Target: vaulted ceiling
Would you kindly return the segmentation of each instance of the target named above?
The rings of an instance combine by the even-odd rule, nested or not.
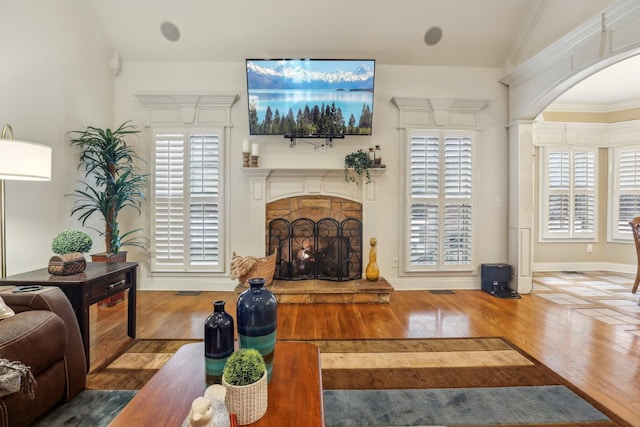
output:
[[[483,67],[500,68],[506,73],[592,17],[600,15],[615,0],[347,0],[324,0],[315,2],[304,0],[237,0],[231,1],[209,0],[79,0],[113,49],[125,61],[243,61],[248,58],[372,58],[379,64]],[[612,98],[616,92],[610,84],[606,98],[592,87],[562,102],[621,102]],[[167,40],[161,32],[161,25],[166,22],[174,24],[180,34],[177,41]],[[432,26],[442,29],[442,39],[432,47],[425,42],[425,34]],[[633,95],[627,84],[619,94],[627,97],[640,95],[640,87]]]

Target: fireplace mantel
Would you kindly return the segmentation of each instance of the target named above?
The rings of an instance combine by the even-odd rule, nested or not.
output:
[[[251,235],[255,237],[253,242],[255,254],[259,256],[266,255],[265,241],[264,237],[266,232],[266,204],[284,198],[305,195],[323,195],[341,197],[361,203],[363,208],[363,238],[366,242],[372,237],[376,237],[376,183],[383,175],[385,168],[370,169],[371,182],[367,183],[365,176],[357,183],[346,181],[343,169],[283,168],[242,168],[244,174],[250,181],[250,219]]]
[[[307,178],[313,178],[338,177],[344,179],[344,168],[320,168],[316,169],[312,168],[257,168],[245,167],[241,169],[245,175],[249,176],[276,178],[283,178],[294,177],[298,178],[302,177]],[[372,182],[381,176],[386,170],[386,168],[374,168],[369,169]]]

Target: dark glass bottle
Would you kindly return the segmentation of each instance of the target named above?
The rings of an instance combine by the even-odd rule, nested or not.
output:
[[[276,339],[277,319],[277,300],[271,291],[265,288],[265,278],[253,278],[248,280],[250,287],[239,295],[237,302],[237,313],[238,335],[240,348],[255,348],[261,353],[267,366],[268,381],[271,380]]]
[[[221,383],[222,371],[227,360],[234,350],[234,321],[232,316],[225,311],[225,301],[219,300],[213,302],[214,312],[206,318],[205,323],[204,337],[206,382],[207,386]]]

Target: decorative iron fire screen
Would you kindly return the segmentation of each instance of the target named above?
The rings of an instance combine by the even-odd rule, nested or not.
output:
[[[362,274],[362,222],[352,217],[339,222],[331,218],[322,219],[317,222],[307,218],[296,219],[292,222],[281,218],[270,221],[269,226],[269,254],[278,248],[278,257],[275,270],[274,278],[284,280],[295,280],[318,279],[334,281],[343,281],[360,279]]]

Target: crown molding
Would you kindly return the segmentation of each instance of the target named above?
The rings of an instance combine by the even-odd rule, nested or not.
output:
[[[578,112],[601,113],[609,113],[622,111],[640,108],[640,100],[635,100],[633,101],[629,101],[618,103],[605,105],[595,104],[580,104],[558,103],[551,103],[544,111],[555,112]]]

